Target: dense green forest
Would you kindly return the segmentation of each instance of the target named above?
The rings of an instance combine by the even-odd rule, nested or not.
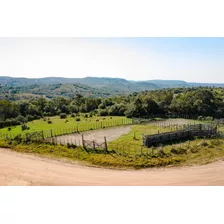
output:
[[[29,78],[0,77],[0,99],[17,100],[30,100],[41,96],[50,99],[60,96],[67,97],[71,98],[79,94],[83,95],[85,97],[92,97],[90,98],[103,97],[101,98],[130,94],[134,92],[139,92],[147,90],[156,90],[166,88],[186,88],[197,87],[201,86],[220,87],[224,88],[224,84],[220,83],[209,84],[203,83],[191,83],[179,80],[156,80],[136,81],[132,81],[119,78],[103,78],[97,77],[75,78],[69,78],[51,77],[35,79]]]
[[[216,118],[224,118],[224,88],[198,87],[192,88],[177,88],[137,92],[127,95],[107,97],[108,98],[99,97],[91,98],[77,94],[73,97],[59,97],[59,96],[49,99],[40,96],[30,100],[24,100],[16,101],[4,99],[0,101],[0,127],[4,127],[19,124],[46,116],[52,116],[66,114],[70,114],[73,116],[80,112],[82,113],[97,114],[102,116],[113,115],[132,117],[141,117],[166,116],[170,114],[174,116],[183,115],[187,115],[196,117],[201,116],[205,117],[210,116]]]

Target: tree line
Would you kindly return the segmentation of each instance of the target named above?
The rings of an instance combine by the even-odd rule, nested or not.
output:
[[[199,116],[210,116],[216,118],[224,118],[224,88],[197,87],[195,88],[179,88],[156,90],[137,92],[131,94],[106,98],[91,98],[85,97],[79,94],[71,98],[57,97],[50,99],[42,97],[30,100],[16,101],[4,100],[0,100],[0,128],[8,126],[20,124],[47,116],[54,116],[64,114],[70,114],[85,113],[89,113],[92,115],[106,116],[108,115],[112,116],[141,117],[147,118],[154,116],[165,116],[169,114],[176,115],[182,115],[180,114]]]

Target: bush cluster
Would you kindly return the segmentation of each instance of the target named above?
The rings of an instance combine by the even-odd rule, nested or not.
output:
[[[60,116],[61,119],[63,119],[67,118],[67,114],[65,113],[61,113]]]

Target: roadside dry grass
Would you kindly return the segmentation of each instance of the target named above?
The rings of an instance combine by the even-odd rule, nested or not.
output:
[[[73,161],[80,161],[88,165],[92,165],[101,167],[105,167],[119,169],[136,169],[154,167],[159,167],[171,165],[172,166],[190,165],[197,164],[205,164],[220,159],[224,159],[224,139],[208,139],[204,140],[198,139],[191,141],[190,147],[187,143],[180,145],[178,144],[164,148],[165,155],[160,153],[158,151],[152,156],[150,153],[145,155],[128,156],[118,155],[114,153],[112,154],[107,154],[89,153],[79,147],[75,148],[67,148],[66,146],[45,144],[17,144],[12,142],[11,144],[0,140],[0,147],[5,148],[10,148],[15,151],[22,153],[27,153],[60,159],[67,159]]]

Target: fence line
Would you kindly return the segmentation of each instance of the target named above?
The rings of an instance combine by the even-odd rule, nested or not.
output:
[[[131,156],[129,157],[138,156],[145,156],[150,157],[159,155],[163,155],[163,144],[157,147],[153,147],[147,148],[141,145],[131,145],[122,143],[118,144],[108,143],[107,145],[106,140],[100,143],[93,141],[89,142],[90,146],[90,147],[86,146],[87,150],[91,150],[91,152],[96,153],[101,153],[110,154],[116,156]],[[83,130],[88,130],[91,128],[95,127],[94,131],[99,128],[103,128],[102,124],[98,123],[90,123],[87,125],[74,126],[73,128],[61,129],[55,129],[43,131],[39,132],[39,134],[34,135],[37,142],[43,142],[42,136],[44,136],[44,139],[53,144],[67,145],[69,147],[74,148],[78,146],[83,147],[83,142],[77,139],[75,139],[70,136],[65,136],[74,133],[79,133]],[[161,127],[169,127],[174,129],[189,126],[187,125],[179,125],[171,122],[167,125],[162,123],[156,124],[156,122],[151,122]],[[181,147],[189,149],[190,147],[190,141],[186,142],[172,145],[172,148],[181,148]],[[18,136],[15,134],[8,133],[6,134],[0,133],[0,137],[8,140],[13,139]],[[119,124],[122,125],[128,124],[132,124],[132,120],[121,120]],[[28,132],[28,136],[33,137],[32,132]],[[27,137],[27,133],[22,133],[22,137]],[[116,124],[115,121],[110,123],[117,126],[117,122]],[[60,136],[64,134],[63,138],[57,138],[57,136]],[[88,141],[84,139],[84,146]],[[105,124],[107,123],[102,123]]]
[[[59,136],[71,134],[83,132],[93,130],[102,129],[110,127],[120,126],[133,124],[133,120],[131,119],[124,118],[122,119],[117,119],[119,120],[112,119],[108,121],[104,121],[91,123],[80,124],[69,128],[56,128],[47,130],[43,130],[43,135],[45,140],[46,139],[51,138]],[[0,138],[3,139],[14,139],[18,134],[11,134],[9,130],[9,133],[1,133],[0,131]],[[18,135],[21,135],[22,138],[26,138],[28,133],[35,133],[33,132],[22,132]]]

